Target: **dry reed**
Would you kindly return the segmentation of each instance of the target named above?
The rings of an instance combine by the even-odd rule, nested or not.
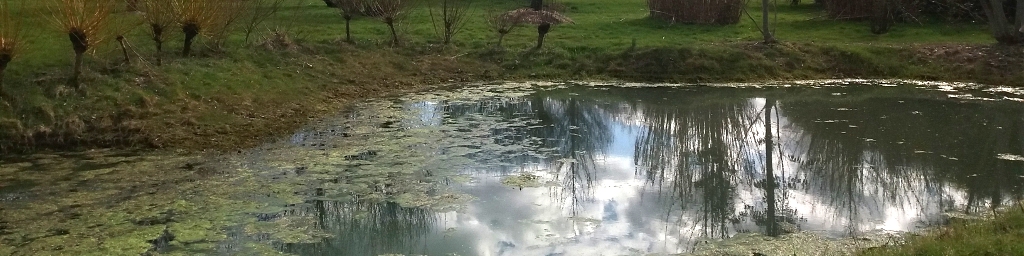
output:
[[[79,80],[81,74],[84,55],[87,51],[94,50],[96,46],[105,39],[105,31],[109,17],[115,6],[115,2],[110,0],[57,0],[55,9],[51,16],[61,31],[67,34],[72,45],[75,55],[75,60],[73,72],[70,83],[78,89],[82,89]]]
[[[744,1],[740,0],[647,0],[651,18],[652,17],[675,23],[702,24],[714,24],[721,25],[738,23],[741,17]]]

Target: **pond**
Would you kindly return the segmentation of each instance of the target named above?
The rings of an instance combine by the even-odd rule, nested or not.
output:
[[[819,81],[766,85],[673,86],[536,83],[495,84],[453,88],[360,103],[341,116],[320,120],[281,142],[235,154],[203,158],[154,156],[138,159],[69,164],[64,176],[104,177],[86,169],[145,163],[155,169],[198,169],[174,182],[158,182],[175,188],[166,193],[138,193],[126,196],[124,204],[153,199],[172,201],[174,206],[146,206],[147,215],[109,226],[149,226],[143,249],[164,252],[207,252],[217,254],[249,254],[278,251],[298,255],[618,255],[769,251],[773,243],[778,251],[846,251],[885,244],[898,235],[943,224],[951,212],[981,213],[1020,200],[1024,190],[1024,95],[1015,89],[963,84],[869,81]],[[43,167],[36,160],[9,160],[0,171],[0,204],[28,216],[31,204],[47,201],[44,178],[25,178],[26,169]],[[27,244],[91,228],[66,228],[29,241],[21,224],[33,217],[3,219],[0,238]],[[67,179],[73,188],[96,180]]]

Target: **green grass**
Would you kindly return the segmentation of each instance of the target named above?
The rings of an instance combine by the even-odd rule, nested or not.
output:
[[[1007,212],[1000,214],[992,220],[957,223],[948,227],[944,227],[922,236],[911,237],[905,245],[894,247],[885,247],[866,250],[859,254],[865,256],[910,255],[1024,255],[1024,209],[1013,209]]]
[[[206,39],[198,40],[198,56],[186,58],[178,56],[184,36],[175,27],[164,46],[165,66],[154,66],[154,45],[147,37],[148,27],[139,25],[127,37],[133,51],[134,64],[120,65],[120,49],[109,39],[87,58],[82,91],[75,91],[65,84],[71,72],[73,54],[66,35],[60,33],[49,17],[48,1],[9,1],[23,20],[25,42],[17,58],[10,64],[5,79],[7,91],[15,99],[0,103],[0,152],[36,145],[48,148],[62,147],[71,142],[88,146],[120,146],[140,143],[179,147],[182,142],[208,141],[189,148],[250,146],[269,134],[276,134],[305,122],[308,116],[337,110],[337,102],[455,81],[502,79],[612,79],[675,82],[755,81],[769,79],[800,79],[850,77],[905,78],[1009,83],[1024,81],[1024,74],[991,68],[983,58],[956,65],[918,56],[913,45],[988,45],[994,43],[983,24],[953,24],[938,22],[900,23],[886,35],[871,35],[866,22],[828,20],[817,5],[779,6],[775,23],[777,37],[785,43],[771,48],[753,44],[761,37],[751,20],[744,17],[739,24],[723,26],[672,24],[647,17],[645,0],[563,0],[567,13],[576,23],[556,26],[548,36],[543,51],[530,51],[536,37],[535,27],[521,27],[506,37],[503,50],[492,49],[497,36],[484,25],[485,10],[508,10],[525,6],[527,1],[474,1],[465,30],[455,37],[452,47],[440,47],[423,1],[417,3],[400,27],[404,45],[392,49],[386,24],[371,18],[357,17],[352,25],[355,44],[342,43],[345,24],[337,10],[325,7],[321,0],[291,0],[256,33],[247,45],[241,32],[232,33],[222,49],[211,50]],[[282,31],[298,45],[293,51],[267,50],[259,45],[272,31]],[[120,12],[112,16],[118,25],[138,23],[134,13]],[[84,130],[69,129],[79,121],[86,123]],[[754,16],[761,11],[753,2],[748,9]]]

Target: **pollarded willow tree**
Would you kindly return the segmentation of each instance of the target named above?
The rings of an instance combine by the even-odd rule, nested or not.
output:
[[[219,16],[224,8],[220,8],[218,1],[198,0],[173,0],[174,13],[176,16],[176,21],[184,35],[184,42],[182,50],[182,56],[188,56],[191,52],[192,46],[196,37],[203,33],[210,33],[210,30],[214,28],[218,22]]]
[[[407,15],[411,0],[369,0],[371,1],[370,5],[373,13],[380,15],[376,17],[389,26],[392,38],[392,45],[396,46],[400,44],[399,38],[397,32],[396,27]]]
[[[537,43],[534,49],[539,50],[543,45],[546,34],[550,31],[552,25],[555,25],[567,23],[574,23],[571,19],[557,12],[549,10],[538,10],[536,6],[529,8],[522,8],[505,13],[522,24],[532,24],[538,26],[538,36]],[[539,1],[535,0],[533,5],[543,5],[538,3]]]
[[[111,13],[115,5],[114,1],[108,0],[60,0],[56,2],[56,8],[52,14],[53,18],[59,29],[67,35],[71,43],[75,54],[75,58],[72,76],[69,83],[76,87],[76,89],[81,89],[80,78],[85,53],[94,49],[98,44],[104,40],[104,33]]]
[[[342,16],[346,23],[346,42],[352,42],[351,31],[351,20],[357,15],[365,11],[363,9],[367,3],[363,0],[331,0],[334,6],[339,9]]]
[[[154,41],[156,50],[156,62],[158,66],[162,64],[162,54],[163,44],[167,37],[169,28],[175,24],[176,19],[174,9],[173,0],[143,0],[138,5],[141,12],[142,10],[142,18],[149,27],[150,37]]]
[[[466,18],[473,0],[440,0],[437,6],[432,5],[429,9],[431,20],[436,34],[440,36],[444,45],[448,45],[456,34],[460,33],[468,20]]]
[[[1024,44],[1024,0],[981,0],[981,4],[988,19],[990,28],[996,40],[1001,43],[1015,45],[1020,44]]]
[[[539,23],[538,26],[538,43],[535,49],[540,49],[542,46],[544,37],[550,32],[551,24],[549,23]],[[531,0],[530,8],[535,11],[543,11],[543,0]]]
[[[499,12],[491,10],[486,13],[485,18],[490,29],[498,34],[498,39],[495,48],[501,48],[502,46],[503,38],[510,33],[516,28],[520,27],[523,23],[518,17],[514,16],[514,12]]]

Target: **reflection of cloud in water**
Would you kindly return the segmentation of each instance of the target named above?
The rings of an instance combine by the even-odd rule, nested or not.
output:
[[[632,164],[630,158],[618,157],[604,157],[597,166],[609,174],[594,184],[595,192],[592,199],[580,202],[576,216],[572,216],[557,197],[561,194],[557,188],[526,188],[522,190],[505,187],[495,177],[482,177],[464,190],[479,198],[470,204],[465,213],[460,213],[456,229],[478,239],[477,255],[539,255],[557,253],[569,255],[626,254],[647,251],[658,246],[660,239],[649,234],[637,232],[639,223],[633,223],[631,219],[618,217],[629,213],[625,212],[638,203],[641,182],[632,178]]]
[[[410,248],[400,253],[487,255],[605,255],[686,252],[697,241],[763,230],[767,219],[793,224],[800,229],[837,237],[875,230],[906,231],[937,223],[943,211],[968,204],[974,191],[985,188],[956,179],[936,160],[906,154],[918,149],[940,152],[944,148],[912,139],[924,132],[908,128],[876,128],[892,123],[872,113],[862,113],[870,104],[855,108],[825,100],[804,102],[802,97],[764,97],[758,92],[743,94],[725,90],[694,91],[679,95],[680,99],[659,101],[665,93],[662,89],[615,89],[644,101],[603,100],[586,89],[569,89],[580,94],[567,96],[556,90],[527,98],[453,104],[440,101],[408,104],[415,116],[410,125],[435,126],[459,122],[459,118],[500,117],[510,120],[531,120],[529,124],[488,131],[502,136],[495,143],[522,145],[529,141],[539,141],[537,147],[554,149],[544,155],[548,159],[514,162],[515,166],[463,172],[473,177],[473,182],[455,186],[476,198],[461,212],[439,213],[432,232],[425,237],[419,248]],[[525,171],[547,180],[554,179],[553,186],[521,189],[501,185],[501,176]],[[768,133],[774,138],[772,172],[766,170],[765,156]],[[769,201],[778,205],[774,217],[766,217]],[[946,152],[964,162],[975,160],[969,155]],[[777,187],[768,194],[767,178],[774,177]],[[1019,148],[1000,148],[999,153],[1021,153]],[[848,120],[843,123],[815,122],[836,119]],[[765,127],[764,118],[772,119],[773,125]],[[911,104],[883,107],[906,108]],[[822,88],[821,95],[834,95]],[[918,148],[902,148],[904,143]],[[998,154],[982,154],[992,158]]]

